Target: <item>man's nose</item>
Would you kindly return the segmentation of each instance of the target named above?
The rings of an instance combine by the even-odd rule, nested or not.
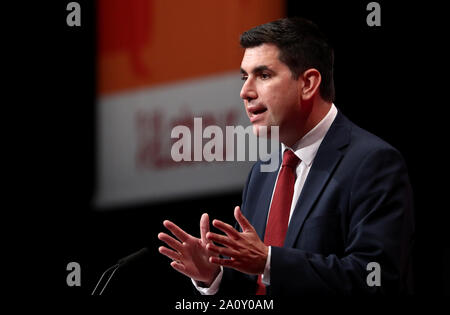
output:
[[[257,95],[256,90],[250,79],[247,79],[244,83],[241,90],[240,95],[240,96],[243,100],[247,100],[249,101],[257,98]]]

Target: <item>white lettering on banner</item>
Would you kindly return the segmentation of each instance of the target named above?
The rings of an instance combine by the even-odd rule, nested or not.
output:
[[[153,110],[141,110],[136,113],[135,124],[137,137],[136,158],[136,167],[141,170],[154,168],[161,169],[181,166],[178,162],[191,161],[203,161],[201,150],[194,158],[190,153],[192,145],[191,136],[195,131],[193,113],[186,110],[172,119],[168,119],[167,115],[160,109]],[[206,127],[204,133],[205,138],[210,138],[214,131],[218,131],[226,126],[238,123],[237,118],[239,114],[237,109],[232,108],[223,111],[209,112],[204,112],[200,113],[202,121]],[[212,155],[216,156],[216,161],[221,161],[220,156],[228,161],[228,156],[227,149],[217,145],[216,150]],[[171,153],[171,151],[182,145],[185,147],[183,158],[174,157]],[[181,142],[177,144],[170,140],[186,134],[188,136],[180,140]],[[200,151],[203,147],[202,134],[199,141],[197,135]],[[206,162],[212,161],[211,155],[207,154]],[[204,145],[208,151],[213,143]],[[174,131],[175,126],[183,126],[183,128],[178,128]],[[179,132],[179,134],[172,136],[173,132]],[[228,149],[233,149],[228,145]]]
[[[237,139],[233,148],[224,141],[221,147],[218,135],[218,128],[225,134],[227,126],[245,126],[250,124],[239,95],[242,85],[238,71],[208,76],[209,77],[171,83],[106,95],[98,98],[97,125],[98,130],[97,143],[97,191],[95,195],[95,204],[102,209],[133,203],[170,200],[208,194],[241,191],[253,163],[248,158],[236,164],[236,148],[241,145]],[[173,161],[171,154],[172,147],[178,139],[171,139],[171,130],[178,125],[186,126],[191,134],[191,161]],[[202,117],[201,141],[194,142],[194,117]],[[194,157],[194,144],[201,149]]]
[[[226,154],[226,161],[245,161],[248,154],[248,161],[256,161],[258,152],[261,160],[266,161],[270,160],[270,164],[261,164],[261,172],[270,172],[275,171],[278,167],[279,157],[278,153],[279,145],[279,126],[269,126],[270,133],[268,138],[268,129],[265,125],[259,128],[259,137],[254,136],[252,125],[245,128],[241,126],[226,126],[225,139],[222,130],[219,126],[207,126],[203,132],[202,117],[195,117],[194,122],[193,133],[191,133],[191,129],[183,125],[176,126],[172,129],[171,138],[179,139],[172,145],[171,152],[171,157],[175,162],[186,161],[192,161],[192,147],[191,142],[194,142],[193,150],[194,157],[194,161],[202,161],[202,157],[206,162],[219,161],[224,161],[223,151],[230,152],[232,154]],[[236,149],[237,159],[234,158],[235,137],[236,135],[238,140]],[[203,139],[212,139],[202,146]],[[270,151],[267,151],[268,147],[266,142],[270,142]],[[246,143],[246,139],[249,139],[249,144]]]

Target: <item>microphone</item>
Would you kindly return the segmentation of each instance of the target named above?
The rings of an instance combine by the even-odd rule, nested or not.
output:
[[[148,250],[149,249],[145,247],[136,252],[129,255],[119,260],[118,263],[121,266],[135,261],[146,254],[147,254]]]
[[[129,255],[121,259],[114,265],[110,267],[104,272],[100,278],[91,294],[92,295],[102,295],[103,292],[112,278],[115,273],[119,268],[124,266],[137,260],[148,253],[148,248],[145,247],[136,252]],[[108,276],[105,284],[101,286],[100,284],[101,284],[103,279],[108,273]]]

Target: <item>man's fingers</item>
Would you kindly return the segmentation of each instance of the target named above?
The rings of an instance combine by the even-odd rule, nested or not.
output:
[[[175,235],[181,242],[185,242],[190,236],[189,234],[184,231],[175,224],[172,222],[168,220],[164,220],[163,225]]]
[[[159,233],[157,238],[164,242],[169,246],[177,251],[181,251],[182,249],[182,244],[178,241],[176,240],[172,237],[165,233]]]
[[[236,265],[237,264],[235,260],[233,259],[225,259],[213,256],[209,258],[210,263],[216,264],[219,265],[226,267],[230,267],[234,268]]]
[[[208,242],[206,235],[210,230],[209,223],[209,217],[207,213],[205,213],[201,216],[200,223],[200,231],[201,239],[203,244],[207,244]]]
[[[162,254],[175,261],[180,261],[182,257],[179,252],[174,251],[163,246],[159,247],[159,252]]]
[[[207,249],[214,253],[219,254],[230,257],[235,257],[239,255],[239,251],[230,248],[224,247],[220,247],[211,243],[210,242],[207,246]]]
[[[190,276],[185,273],[185,267],[182,263],[175,261],[171,262],[170,264],[173,268],[181,273],[182,273],[188,276]]]
[[[234,211],[234,215],[237,221],[241,227],[242,229],[242,231],[251,230],[253,229],[253,227],[250,223],[245,217],[240,210],[240,206],[236,206]]]
[[[207,238],[210,244],[211,240],[212,241],[223,245],[232,248],[236,248],[236,244],[228,237],[224,235],[220,235],[212,232],[208,232],[210,233],[207,233]]]
[[[214,220],[212,225],[222,231],[230,237],[231,239],[236,240],[240,238],[239,232],[235,230],[232,226],[219,220]]]

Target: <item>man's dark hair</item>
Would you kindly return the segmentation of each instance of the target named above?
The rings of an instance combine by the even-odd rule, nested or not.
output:
[[[315,68],[320,72],[322,79],[319,89],[321,97],[328,102],[333,102],[335,97],[333,74],[334,53],[332,48],[327,39],[314,23],[305,19],[296,17],[294,18],[285,18],[277,20],[261,25],[255,27],[243,33],[240,38],[240,43],[243,48],[251,48],[267,43],[276,45],[280,51],[279,59],[288,66],[294,78],[297,79],[306,69]]]

